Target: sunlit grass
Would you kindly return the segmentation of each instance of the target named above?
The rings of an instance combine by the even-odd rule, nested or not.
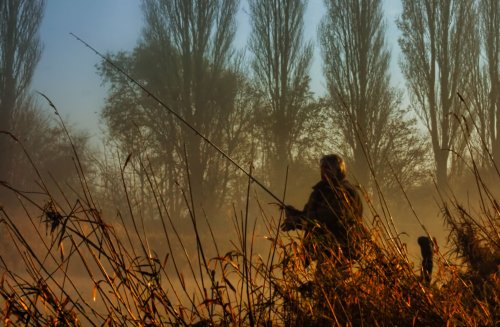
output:
[[[478,172],[475,177],[478,192],[484,195],[474,210],[467,208],[454,197],[442,198],[443,219],[448,224],[453,253],[436,252],[433,278],[430,286],[422,280],[417,264],[410,262],[406,247],[393,227],[392,217],[368,203],[367,210],[373,219],[365,223],[359,239],[363,254],[357,261],[348,262],[336,248],[321,254],[320,264],[307,257],[300,240],[300,233],[279,233],[280,212],[259,201],[249,181],[245,206],[226,217],[233,227],[224,229],[222,236],[190,199],[188,187],[185,191],[185,220],[170,216],[164,198],[154,196],[154,208],[148,208],[158,218],[149,219],[141,214],[141,208],[135,205],[125,174],[129,157],[121,168],[122,188],[126,198],[127,212],[104,214],[77,159],[76,169],[80,178],[80,188],[71,194],[43,187],[41,194],[24,193],[6,185],[17,198],[15,205],[0,207],[1,228],[10,247],[0,258],[0,294],[3,301],[2,318],[5,325],[151,325],[228,325],[307,326],[376,324],[381,325],[497,325],[499,317],[499,206]],[[154,173],[146,176],[152,195],[160,194]],[[44,182],[38,173],[42,187]]]

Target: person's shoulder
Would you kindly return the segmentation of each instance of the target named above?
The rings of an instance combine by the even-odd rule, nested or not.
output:
[[[322,180],[321,180],[315,184],[312,188],[314,190],[319,190],[326,187],[329,187],[328,183]]]
[[[346,179],[345,178],[342,182],[342,185],[349,193],[359,195],[358,192],[358,187],[355,186],[350,182]]]
[[[347,179],[343,179],[342,181],[342,185],[346,187],[355,189],[356,187]]]

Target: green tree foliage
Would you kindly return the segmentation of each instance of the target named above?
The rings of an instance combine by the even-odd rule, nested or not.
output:
[[[317,144],[321,144],[320,127],[319,106],[315,103],[309,88],[310,79],[309,72],[313,49],[312,44],[303,42],[303,19],[306,1],[298,0],[275,1],[259,0],[250,0],[249,4],[252,29],[249,42],[249,48],[253,56],[251,61],[255,85],[259,93],[260,99],[257,113],[262,149],[262,159],[263,167],[267,171],[272,187],[277,190],[284,185],[286,166],[300,166],[302,171],[306,168],[305,163]],[[315,152],[316,157],[319,151]]]
[[[247,146],[249,125],[251,121],[249,117],[251,102],[247,100],[250,88],[239,67],[232,45],[236,26],[234,20],[239,1],[231,0],[205,1],[174,1],[144,0],[143,7],[145,22],[142,39],[132,53],[117,53],[112,57],[120,66],[126,67],[130,74],[188,121],[191,125],[230,155],[241,158],[250,151]],[[132,152],[131,168],[139,173],[141,189],[147,188],[146,174],[154,173],[159,183],[158,190],[169,203],[168,208],[178,214],[182,199],[178,185],[185,189],[189,178],[196,203],[208,211],[218,209],[227,198],[230,186],[236,177],[234,168],[196,134],[180,125],[171,114],[141,91],[131,85],[118,73],[103,63],[100,68],[103,79],[111,88],[102,114],[109,129],[111,137],[119,143],[124,158]]]
[[[455,146],[460,147],[461,135],[460,120],[464,113],[464,108],[456,92],[463,93],[469,88],[474,64],[474,54],[477,47],[475,21],[476,9],[473,0],[453,0],[449,1],[431,0],[403,0],[403,12],[397,23],[402,34],[399,40],[403,56],[401,67],[405,77],[413,106],[423,121],[429,133],[431,139],[438,185],[443,186],[447,184],[451,148],[456,152],[461,152]]]
[[[390,86],[390,76],[389,72],[390,54],[385,43],[386,27],[383,20],[382,0],[337,0],[325,2],[327,12],[321,22],[319,35],[329,95],[330,112],[333,123],[333,130],[339,134],[340,147],[351,160],[354,174],[358,181],[368,188],[371,180],[370,165],[380,185],[387,188],[393,188],[397,185],[394,174],[405,184],[412,184],[422,176],[421,170],[425,163],[425,145],[417,132],[414,120],[407,120],[405,111],[401,110],[401,95],[396,89]]]

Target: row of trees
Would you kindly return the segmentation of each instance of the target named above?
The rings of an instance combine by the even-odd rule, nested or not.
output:
[[[317,160],[324,153],[341,152],[349,161],[354,177],[369,190],[375,180],[385,189],[397,188],[395,176],[405,185],[413,185],[424,177],[429,162],[434,162],[438,184],[446,185],[452,169],[459,170],[465,147],[472,135],[482,146],[479,154],[486,167],[490,153],[497,163],[500,158],[500,107],[500,5],[494,0],[402,1],[403,11],[397,22],[401,35],[399,42],[402,51],[401,66],[407,85],[410,106],[423,122],[429,137],[420,136],[416,121],[402,105],[403,90],[391,86],[389,66],[391,59],[386,40],[386,29],[381,0],[325,0],[325,12],[318,29],[318,43],[321,49],[328,94],[319,100],[310,90],[310,68],[313,50],[313,41],[303,39],[304,14],[307,4],[306,0],[248,0],[251,28],[246,52],[239,52],[233,45],[236,29],[236,17],[241,3],[237,0],[189,1],[143,0],[144,27],[141,40],[133,51],[111,54],[112,58],[133,76],[238,162],[248,165],[253,162],[253,172],[278,194],[284,185],[287,166],[290,170],[289,187],[307,192],[313,176],[317,174]],[[132,179],[141,199],[151,199],[151,184],[168,202],[168,207],[179,215],[186,184],[191,182],[194,201],[209,211],[216,210],[230,198],[236,199],[244,190],[244,177],[195,133],[182,127],[166,110],[104,63],[98,70],[110,89],[102,115],[109,131],[109,140],[118,146],[118,158],[133,153],[128,167],[134,172]],[[33,102],[27,93],[33,72],[41,52],[38,30],[43,13],[44,1],[7,0],[0,5],[1,25],[0,66],[0,130],[15,131],[16,113],[29,112]],[[3,180],[12,179],[12,157],[7,137],[0,137],[0,173]],[[104,186],[111,187],[117,178],[103,173]],[[434,160],[428,161],[427,138],[432,146]],[[462,132],[461,120],[473,127]]]
[[[141,41],[133,52],[113,55],[119,65],[129,68],[133,76],[183,116],[197,129],[242,163],[254,162],[255,174],[269,183],[276,193],[283,188],[287,166],[294,176],[315,171],[318,157],[327,152],[341,152],[351,164],[354,177],[369,190],[374,180],[386,190],[397,188],[397,179],[405,185],[413,185],[424,178],[430,163],[427,139],[420,134],[416,121],[402,105],[403,90],[391,86],[389,66],[391,59],[386,40],[386,29],[381,0],[325,0],[325,13],[318,30],[328,95],[318,100],[310,90],[310,67],[313,50],[313,41],[304,40],[303,19],[307,2],[302,0],[263,1],[248,0],[251,26],[246,56],[240,55],[232,45],[236,28],[235,19],[239,4],[237,0],[222,0],[210,2],[143,0],[145,27]],[[458,170],[471,133],[461,129],[461,121],[478,126],[476,138],[486,145],[480,154],[485,157],[490,149],[496,159],[499,155],[497,131],[499,33],[499,6],[496,1],[450,1],[403,1],[403,12],[397,22],[401,35],[399,41],[402,52],[401,67],[407,82],[410,107],[417,113],[428,132],[438,185],[447,186],[451,166]],[[206,206],[218,207],[239,188],[238,173],[195,134],[182,128],[166,110],[133,87],[119,74],[103,64],[100,73],[111,89],[103,114],[113,140],[118,140],[123,153],[146,154],[165,185],[162,189],[171,194],[175,183],[184,185],[189,176],[196,198]],[[309,189],[302,179],[292,177],[288,184],[293,188]]]
[[[237,0],[222,0],[206,2],[145,0],[143,4],[145,26],[142,40],[133,53],[115,55],[114,59],[122,66],[129,67],[136,78],[189,121],[199,131],[220,146],[227,154],[246,166],[254,163],[254,174],[271,185],[271,189],[277,192],[283,187],[287,165],[298,174],[311,166],[307,159],[319,156],[320,139],[325,139],[322,105],[314,99],[309,87],[309,71],[312,55],[312,43],[303,41],[303,17],[306,4],[302,1],[249,1],[252,31],[248,45],[252,58],[248,60],[232,46],[236,28],[235,18],[239,5]],[[161,189],[169,193],[170,209],[181,208],[182,196],[173,196],[177,183],[185,186],[189,177],[195,201],[208,211],[217,209],[230,198],[235,199],[243,193],[245,183],[242,175],[197,135],[189,130],[182,129],[177,121],[163,108],[149,99],[139,90],[133,88],[115,71],[103,64],[101,70],[102,77],[109,82],[111,92],[103,114],[113,139],[118,139],[124,153],[135,153],[136,157],[147,154],[149,163],[153,163],[153,170],[166,185]]]

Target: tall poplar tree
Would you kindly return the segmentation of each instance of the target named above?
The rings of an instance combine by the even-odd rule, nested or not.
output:
[[[249,0],[252,29],[249,42],[249,48],[253,56],[251,63],[253,71],[255,84],[261,97],[259,114],[260,120],[261,137],[263,144],[263,155],[264,166],[268,172],[272,187],[278,191],[285,181],[286,168],[295,162],[304,159],[307,148],[311,146],[314,141],[306,137],[313,116],[317,109],[313,101],[309,86],[310,80],[309,71],[313,50],[312,43],[304,41],[303,31],[304,25],[303,17],[307,2],[303,0]]]
[[[35,68],[41,57],[42,47],[38,32],[43,16],[46,1],[40,0],[1,0],[0,5],[0,131],[12,131],[14,125],[13,118],[15,113],[26,99]],[[0,180],[8,180],[12,166],[11,146],[10,141],[5,135],[0,135]]]
[[[352,161],[352,170],[356,178],[364,187],[369,188],[371,181],[370,166],[379,183],[387,187],[394,187],[395,181],[391,177],[395,172],[403,182],[414,180],[416,163],[420,166],[425,154],[422,141],[416,131],[415,122],[407,119],[404,111],[400,109],[401,93],[390,85],[390,54],[385,41],[386,27],[383,17],[382,0],[325,0],[326,13],[319,28],[319,36],[323,58],[324,72],[329,93],[330,112],[333,119],[333,130],[340,134],[341,147]]]
[[[447,184],[451,149],[455,146],[456,141],[460,139],[460,121],[456,118],[463,114],[464,106],[460,104],[460,100],[456,93],[464,93],[469,87],[474,67],[474,52],[476,33],[475,23],[476,9],[473,0],[402,0],[403,12],[397,23],[402,33],[399,42],[403,55],[401,66],[404,75],[414,108],[424,122],[431,139],[438,184],[442,186]]]

